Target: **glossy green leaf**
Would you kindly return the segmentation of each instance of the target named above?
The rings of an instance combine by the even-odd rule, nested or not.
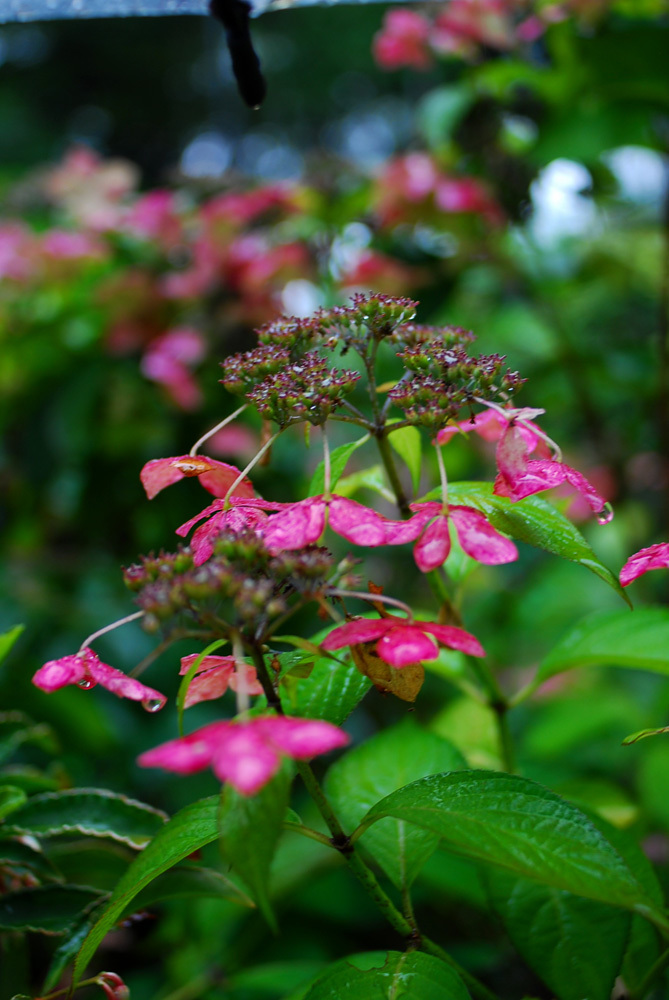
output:
[[[291,713],[306,718],[319,718],[336,725],[341,725],[360,702],[371,686],[369,679],[361,674],[346,654],[340,654],[343,663],[324,657],[316,659],[312,670],[308,678],[300,679],[296,685],[291,702]]]
[[[51,961],[43,983],[42,992],[46,993],[55,989],[60,981],[63,974],[71,963],[73,962],[95,919],[95,909],[92,914],[85,914],[77,919],[68,929],[67,935],[59,944],[52,954]]]
[[[24,630],[25,626],[21,624],[15,626],[4,633],[0,635],[0,664],[9,653],[9,652]]]
[[[148,908],[165,899],[198,897],[235,898],[239,896],[239,888],[224,875],[216,870],[185,862],[160,875],[141,891],[133,901],[133,909],[140,910]]]
[[[92,789],[76,789],[33,796],[24,806],[13,813],[10,822],[3,829],[6,833],[33,835],[40,838],[72,833],[79,833],[87,836],[106,837],[137,847],[143,847],[161,828],[167,819],[166,814],[150,806],[109,791]]]
[[[0,930],[26,930],[52,934],[66,933],[74,921],[87,909],[99,901],[101,893],[88,887],[62,885],[47,885],[4,894],[0,899]]]
[[[389,795],[370,810],[364,822],[370,823],[387,816],[407,820],[444,838],[444,846],[475,860],[504,868],[518,876],[602,902],[648,914],[651,919],[665,926],[666,920],[658,904],[618,852],[586,815],[551,791],[527,779],[503,773],[480,771],[464,771],[423,778]]]
[[[326,793],[346,830],[351,831],[358,825],[370,808],[384,796],[417,779],[433,773],[467,767],[464,758],[452,744],[433,733],[420,728],[412,719],[408,718],[399,724],[385,730],[345,754],[329,768],[326,780]],[[401,820],[387,818],[370,827],[360,841],[369,856],[379,865],[398,888],[410,885],[427,859],[438,846],[439,836]]]
[[[483,512],[495,528],[515,539],[584,566],[607,583],[629,604],[629,599],[620,584],[617,576],[601,562],[576,526],[547,501],[538,496],[531,496],[516,502],[492,494],[493,484],[481,482],[460,482],[449,485],[449,499],[451,503],[471,506]],[[440,499],[440,488],[427,493],[427,499]]]
[[[339,495],[350,497],[364,489],[368,489],[392,503],[396,502],[393,492],[388,486],[382,464],[377,464],[350,475],[340,480],[337,491]]]
[[[417,428],[409,426],[390,432],[388,436],[388,441],[407,466],[411,475],[414,494],[419,490],[422,468],[422,459],[421,450],[422,444],[421,435]],[[388,424],[392,428],[392,421]]]
[[[252,796],[244,796],[229,785],[225,785],[222,792],[219,822],[222,850],[235,871],[249,888],[256,903],[271,926],[276,929],[276,924],[269,900],[268,887],[270,867],[282,830],[286,809],[288,805],[292,773],[290,766],[286,762],[272,780]]]
[[[334,492],[334,488],[343,474],[350,457],[355,451],[369,440],[368,434],[355,441],[346,443],[335,448],[330,452],[330,489]],[[316,496],[324,493],[325,488],[324,469],[324,461],[321,461],[314,472],[308,490],[308,496]]]
[[[25,793],[22,789],[12,785],[2,785],[0,788],[0,820],[16,810],[27,801],[27,797]]]
[[[629,912],[525,879],[520,879],[501,869],[488,868],[485,875],[491,901],[516,949],[546,984],[559,1000],[609,1000],[620,967],[631,920]]]
[[[209,843],[217,839],[219,835],[218,817],[219,796],[212,796],[189,805],[170,819],[132,863],[115,888],[106,907],[88,934],[77,957],[74,973],[75,984],[80,979],[98,946],[142,889],[163,873]],[[246,900],[237,888],[233,896],[234,900],[242,903]]]
[[[552,676],[577,667],[596,665],[616,666],[649,670],[665,675],[669,674],[669,609],[658,607],[649,607],[632,611],[600,612],[587,617],[580,622],[557,644],[541,664],[532,686],[536,687]]]
[[[41,851],[28,844],[16,839],[5,839],[0,841],[0,867],[30,871],[40,877],[53,877],[56,871]]]
[[[351,956],[333,965],[302,995],[304,1000],[382,1000],[469,1000],[470,995],[459,976],[446,964],[433,956],[420,952],[372,952]]]

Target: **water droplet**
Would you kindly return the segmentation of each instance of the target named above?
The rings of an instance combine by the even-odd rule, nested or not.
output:
[[[88,690],[95,686],[95,681],[89,677],[85,677],[77,682],[77,686],[84,690]]]
[[[614,516],[614,511],[612,506],[610,503],[606,502],[600,512],[596,516],[597,522],[601,525],[605,525],[611,522]]]
[[[147,712],[154,713],[158,711],[163,707],[164,701],[158,698],[149,698],[142,700],[141,705]]]

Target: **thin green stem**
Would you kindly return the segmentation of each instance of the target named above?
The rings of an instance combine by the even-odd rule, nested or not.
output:
[[[90,646],[91,642],[110,631],[141,618],[145,615],[145,611],[138,611],[113,622],[107,625],[88,636],[81,644],[79,652],[81,652]]]
[[[237,418],[251,404],[245,403],[200,437],[191,448],[189,454],[191,456],[195,456],[200,446],[215,434]]]
[[[295,823],[288,821],[284,821],[283,826],[284,830],[295,832],[314,840],[326,846],[330,849],[337,849],[330,838],[326,835],[312,828],[299,823]]]
[[[475,672],[488,694],[487,703],[494,713],[496,718],[502,764],[507,772],[512,773],[515,769],[515,754],[508,721],[509,703],[501,689],[492,671],[484,659],[472,658],[472,664]]]
[[[648,971],[639,985],[637,990],[632,994],[632,1000],[643,1000],[656,981],[669,965],[669,949],[666,949],[651,967]]]
[[[376,430],[374,434],[382,461],[393,491],[397,505],[403,517],[409,517],[411,513],[408,501],[399,477],[388,439],[385,427],[381,427]]]
[[[234,491],[240,483],[242,483],[248,472],[252,470],[256,464],[260,461],[263,456],[271,447],[283,431],[280,430],[269,438],[254,457],[240,473],[231,485],[224,498],[225,503],[227,504]]]
[[[477,1000],[499,1000],[499,997],[461,966],[440,946],[428,938],[422,935],[422,950],[439,958],[452,968],[463,980],[473,996]]]
[[[262,653],[259,647],[256,643],[248,643],[249,647],[256,669],[258,678],[262,686],[269,707],[273,709],[280,715],[285,715],[278,692],[275,689],[270,676]]]

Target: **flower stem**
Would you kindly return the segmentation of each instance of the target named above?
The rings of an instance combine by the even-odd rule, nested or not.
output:
[[[266,665],[264,657],[257,643],[249,643],[250,650],[256,669],[258,678],[262,686],[269,707],[273,709],[280,715],[285,715],[278,692],[276,691]]]
[[[260,460],[273,444],[281,433],[281,429],[269,438],[254,457],[241,472],[229,488],[224,499],[226,504],[238,485],[243,481],[247,474]]]
[[[510,706],[493,673],[487,663],[477,658],[474,663],[474,669],[487,692],[487,703],[495,715],[497,724],[501,758],[505,770],[509,773],[513,773],[515,766],[515,755],[508,722],[508,713]]]
[[[98,630],[87,637],[82,643],[79,652],[89,647],[90,643],[99,637],[123,625],[144,617],[145,611],[139,611],[124,617]]]
[[[393,491],[399,510],[403,517],[408,518],[411,513],[408,501],[399,477],[388,439],[387,431],[384,425],[374,430],[374,434],[382,461]]]
[[[189,453],[190,456],[195,456],[200,446],[220,430],[237,418],[250,404],[245,403],[227,417],[225,418],[199,438],[192,447]]]

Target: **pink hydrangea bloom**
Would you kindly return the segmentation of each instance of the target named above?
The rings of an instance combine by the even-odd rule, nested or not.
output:
[[[270,517],[262,532],[267,547],[272,552],[295,549],[317,542],[324,530],[327,512],[329,526],[335,532],[354,544],[372,547],[399,544],[416,540],[426,522],[424,516],[419,514],[406,521],[397,522],[384,517],[373,510],[345,497],[333,495],[328,502],[322,494],[291,504],[285,505],[284,509]]]
[[[137,680],[102,662],[92,649],[85,648],[74,654],[68,655],[46,663],[36,672],[32,679],[33,683],[42,690],[50,693],[70,684],[75,684],[88,690],[98,684],[120,697],[142,702],[143,706],[152,711],[162,708],[166,702],[165,696]]]
[[[210,558],[213,553],[213,544],[215,539],[222,530],[237,532],[249,527],[259,531],[267,518],[266,508],[275,509],[272,505],[264,501],[237,501],[233,496],[229,507],[223,499],[216,500],[202,511],[176,529],[178,535],[185,537],[194,525],[203,518],[209,519],[196,530],[191,538],[190,547],[195,565],[200,565]]]
[[[211,766],[218,779],[230,784],[244,795],[253,795],[269,782],[280,766],[282,756],[304,760],[345,745],[350,739],[342,730],[324,721],[281,716],[253,718],[245,722],[224,721],[213,723],[185,737],[168,742],[141,755],[138,759],[139,766],[156,767],[182,774],[191,774]]]
[[[259,695],[263,693],[263,687],[257,679],[256,669],[252,665],[244,664],[244,674],[243,679],[239,674],[234,656],[226,656],[208,655],[203,658],[189,686],[184,704],[185,709],[203,701],[214,700],[222,696],[230,687],[234,692],[243,688],[248,695]],[[195,653],[186,656],[181,659],[180,675],[186,675],[199,655]]]
[[[449,520],[455,527],[460,544],[467,555],[483,564],[494,565],[510,562],[518,559],[518,552],[513,542],[495,530],[482,512],[464,505],[451,505],[445,514],[439,502],[411,504],[411,509],[434,518],[424,531],[414,546],[414,558],[419,569],[426,573],[442,565],[449,555],[451,546]]]
[[[410,67],[420,70],[428,69],[432,63],[432,57],[427,44],[431,26],[429,21],[422,14],[403,8],[386,11],[382,30],[376,34],[373,44],[373,55],[378,65],[383,69],[392,70],[403,67]]]
[[[185,455],[152,460],[145,464],[140,474],[140,478],[149,499],[153,499],[161,490],[187,477],[198,477],[201,484],[207,491],[219,498],[224,498],[240,472],[236,467],[214,459],[199,455]],[[253,484],[246,477],[235,489],[235,496],[249,498],[254,496]]]
[[[669,543],[658,543],[641,550],[631,556],[624,565],[620,573],[620,582],[622,586],[627,586],[640,576],[651,570],[669,568]]]
[[[456,434],[474,432],[488,442],[498,442],[512,421],[521,418],[523,422],[515,424],[530,453],[537,451],[544,457],[550,457],[550,450],[543,438],[543,433],[532,418],[544,414],[544,410],[527,408],[510,410],[507,417],[495,409],[489,408],[470,418],[448,424],[438,432],[436,440],[438,445],[446,445]]]
[[[510,423],[500,440],[497,449],[498,476],[495,481],[493,492],[497,495],[507,497],[513,501],[568,483],[579,492],[592,511],[597,514],[602,514],[607,505],[606,501],[580,472],[561,462],[544,459],[529,459],[526,441],[516,425]]]
[[[435,660],[439,654],[439,644],[481,658],[486,654],[477,639],[469,633],[457,627],[422,621],[414,621],[393,616],[377,619],[357,619],[334,628],[321,644],[322,648],[330,651],[357,644],[377,640],[376,651],[385,662],[398,669],[417,662]]]

